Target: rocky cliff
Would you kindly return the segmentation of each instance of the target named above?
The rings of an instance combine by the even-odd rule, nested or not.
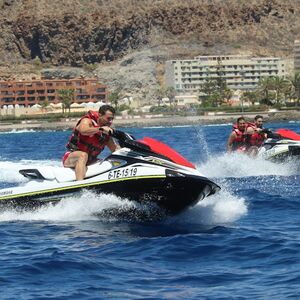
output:
[[[300,0],[238,0],[194,0],[186,1],[164,0],[63,0],[0,0],[0,56],[2,60],[0,66],[3,77],[7,67],[7,74],[27,63],[33,63],[34,67],[65,66],[82,67],[96,63],[94,71],[110,84],[125,86],[130,76],[136,77],[136,89],[145,84],[158,84],[160,80],[161,65],[167,59],[205,54],[232,54],[236,53],[258,55],[277,55],[292,58],[293,41],[300,33]],[[35,73],[37,68],[30,68],[31,73]]]

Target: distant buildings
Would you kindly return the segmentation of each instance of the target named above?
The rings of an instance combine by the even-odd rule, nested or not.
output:
[[[294,68],[295,72],[300,72],[300,39],[298,39],[294,41]]]
[[[232,55],[225,55],[223,56],[198,56],[190,60],[171,60],[166,62],[166,83],[167,87],[172,87],[179,93],[199,93],[203,85],[210,80],[217,80],[221,78],[226,80],[227,87],[234,90],[250,90],[256,88],[260,79],[263,77],[278,76],[286,76],[285,64],[283,59],[275,57],[255,57]]]
[[[56,104],[60,102],[58,91],[64,89],[74,89],[74,103],[78,103],[78,104],[90,102],[99,102],[97,101],[107,102],[107,97],[108,93],[107,88],[105,85],[100,84],[96,78],[85,78],[68,79],[43,79],[39,80],[35,79],[28,81],[23,80],[19,81],[14,80],[8,81],[0,81],[0,108],[4,106],[15,105],[27,107],[39,104],[39,105],[46,101],[50,104],[52,103]]]

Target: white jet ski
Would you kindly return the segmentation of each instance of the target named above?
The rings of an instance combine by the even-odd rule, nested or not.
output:
[[[300,135],[293,131],[285,129],[279,129],[274,133],[269,130],[264,130],[267,134],[267,138],[259,149],[257,156],[263,158],[267,160],[278,162],[283,162],[293,160],[300,161]]]
[[[120,197],[146,204],[155,204],[162,208],[169,214],[176,214],[195,204],[204,198],[217,192],[220,188],[217,184],[204,176],[189,162],[174,150],[162,143],[146,137],[141,141],[137,141],[129,134],[115,130],[113,137],[117,139],[122,148],[110,155],[105,159],[89,166],[84,181],[75,181],[75,173],[73,169],[61,167],[41,167],[33,169],[23,169],[18,171],[31,181],[22,186],[7,188],[0,190],[0,206],[10,205],[19,207],[32,208],[48,203],[55,203],[68,196],[77,195],[85,190],[90,190],[98,193],[113,194]],[[96,201],[102,201],[99,197]]]

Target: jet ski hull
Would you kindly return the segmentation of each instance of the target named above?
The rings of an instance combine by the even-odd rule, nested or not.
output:
[[[166,211],[169,214],[177,214],[206,197],[213,194],[220,189],[216,184],[204,177],[200,177],[192,175],[186,176],[173,174],[164,176],[155,176],[147,178],[129,178],[117,180],[113,180],[104,183],[100,182],[92,185],[81,185],[72,187],[53,190],[46,190],[28,195],[24,194],[17,194],[0,198],[0,206],[5,206],[18,207],[28,209],[36,208],[48,203],[56,203],[67,197],[77,196],[82,192],[87,190],[92,191],[98,194],[111,194],[144,204],[155,204]]]
[[[261,147],[258,152],[258,157],[261,157],[267,160],[275,162],[282,162],[298,160],[300,159],[300,142],[298,141],[286,140],[287,139],[277,140],[269,139],[265,141],[265,142]]]
[[[135,140],[128,134],[121,132],[115,132],[116,136],[122,148],[116,151],[104,160],[87,167],[85,179],[80,181],[76,181],[75,171],[69,168],[57,167],[41,167],[34,169],[25,169],[18,171],[31,181],[22,186],[0,190],[0,206],[9,205],[28,208],[33,208],[48,203],[55,203],[65,198],[72,197],[77,198],[83,191],[88,190],[100,195],[95,201],[101,201],[102,194],[111,194],[144,204],[154,204],[163,209],[169,214],[177,214],[201,200],[205,197],[213,194],[220,189],[218,185],[202,175],[191,163],[187,161],[174,150],[163,144],[151,139],[141,142]],[[150,146],[155,146],[155,152]]]

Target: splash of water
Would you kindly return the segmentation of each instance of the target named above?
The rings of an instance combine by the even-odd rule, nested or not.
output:
[[[254,159],[246,155],[237,153],[227,154],[212,156],[204,163],[197,166],[202,173],[209,177],[239,177],[258,176],[273,175],[288,176],[296,174],[297,170],[295,165],[291,164],[278,164],[259,158]]]
[[[201,145],[202,152],[204,155],[204,159],[208,160],[207,159],[209,158],[210,154],[208,146],[203,129],[201,128],[203,127],[195,127],[197,139],[198,139],[198,144]]]
[[[180,215],[174,217],[169,220],[169,222],[174,223],[187,223],[191,224],[212,225],[221,225],[233,223],[245,215],[246,215],[248,210],[246,202],[244,198],[239,198],[231,194],[226,188],[227,187],[222,187],[222,190],[218,193],[207,198],[198,203],[195,207],[189,209]]]
[[[99,194],[95,194],[89,191],[86,191],[76,197],[68,197],[63,199],[56,205],[49,204],[32,211],[23,211],[11,209],[0,212],[0,221],[49,221],[64,222],[75,221],[92,220],[117,221],[123,219],[124,215],[128,216],[127,221],[138,221],[140,216],[147,221],[155,220],[154,215],[157,215],[157,210],[151,206],[139,204],[113,195]],[[212,225],[231,223],[237,220],[247,213],[247,207],[244,199],[240,199],[230,194],[230,192],[223,190],[218,194],[205,199],[192,208],[177,216],[166,218],[167,223],[187,224],[191,223],[195,224]],[[139,210],[139,214],[132,216],[132,210]],[[112,210],[117,213],[115,216],[107,212]],[[122,217],[119,216],[122,211]]]
[[[2,134],[14,134],[29,133],[36,132],[40,132],[40,130],[28,129],[19,130],[15,129],[10,130],[12,131],[8,131],[0,132],[0,136]]]
[[[98,220],[97,214],[109,209],[118,207],[120,209],[131,209],[136,204],[125,199],[122,199],[114,195],[98,194],[88,191],[86,191],[77,197],[67,197],[63,199],[55,205],[49,204],[32,211],[22,211],[15,209],[4,210],[0,214],[0,221],[51,221],[58,221],[58,222],[90,220]]]

